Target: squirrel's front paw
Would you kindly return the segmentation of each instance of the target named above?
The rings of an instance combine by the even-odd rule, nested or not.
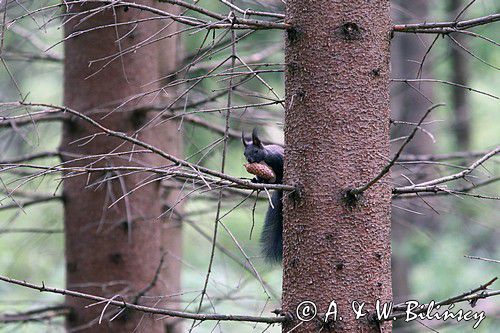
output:
[[[250,180],[252,181],[250,182],[254,183],[258,183],[265,184],[269,183],[269,181],[260,177],[256,177]]]

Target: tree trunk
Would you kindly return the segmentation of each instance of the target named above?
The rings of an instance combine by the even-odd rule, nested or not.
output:
[[[427,207],[418,208],[423,202],[419,199],[406,200],[403,206],[410,210],[393,209],[392,220],[392,240],[393,244],[392,273],[393,297],[395,303],[405,302],[412,296],[410,285],[411,263],[404,251],[397,251],[406,245],[411,226],[428,229],[438,232],[440,224],[436,218],[436,214]],[[420,64],[434,36],[418,36],[411,34],[399,34],[392,42],[391,58],[392,62],[392,78],[415,78],[420,68]],[[395,85],[391,94],[392,119],[416,123],[422,118],[423,114],[432,103],[428,101],[433,99],[433,89],[431,85],[419,85],[417,91],[405,85]],[[400,0],[396,2],[400,9],[395,11],[395,21],[407,23],[425,22],[428,17],[429,2],[425,0],[410,1]],[[433,154],[434,146],[430,138],[420,132],[405,149],[406,153],[417,154]],[[428,179],[430,168],[424,168],[420,165],[414,166],[408,165],[401,169],[401,173],[405,174],[409,173],[418,180]],[[412,128],[408,126],[394,126],[392,136],[396,138],[408,135]],[[428,57],[421,70],[421,77],[430,77],[431,61]],[[395,321],[394,327],[407,327],[412,324],[401,321]],[[397,150],[402,142],[397,141],[392,150]],[[393,171],[394,179],[402,179],[399,173],[395,175]],[[424,215],[416,215],[415,210],[426,214]]]
[[[169,302],[171,308],[178,307],[178,300],[181,294],[181,262],[178,258],[182,258],[182,223],[171,214],[167,214],[162,221],[162,253],[166,253],[163,266],[162,277],[167,283],[165,287],[167,291],[167,295],[171,295],[171,299]],[[176,71],[180,67],[184,52],[180,35],[176,34],[159,42],[159,74],[162,79],[160,83],[164,86],[172,81],[170,74]],[[179,122],[175,119],[164,123],[160,126],[164,143],[158,142],[156,144],[166,151],[175,156],[181,156],[183,152],[183,143],[181,134],[179,130]],[[179,190],[171,188],[166,190],[163,194],[166,205],[162,210],[166,211],[175,204],[175,212],[182,213],[183,204],[178,202],[180,195]],[[166,319],[165,333],[179,333],[184,332],[183,322],[174,317]],[[167,36],[173,34],[180,29],[180,25],[176,22],[172,21],[167,21],[167,27],[165,27],[162,35]],[[160,99],[167,105],[172,102],[173,97],[177,96],[175,87],[167,88],[167,93]],[[181,7],[167,4],[157,4],[159,8],[173,14],[181,14]]]
[[[389,0],[314,1],[288,0],[287,5],[287,22],[295,28],[288,31],[286,47],[285,183],[297,186],[301,192],[300,198],[285,198],[284,246],[283,310],[295,316],[297,306],[304,301],[314,301],[319,314],[327,312],[331,301],[335,301],[338,309],[337,321],[328,325],[338,332],[380,332],[378,325],[370,319],[374,311],[376,301],[391,302],[391,289],[390,186],[384,182],[379,182],[364,192],[359,201],[347,203],[344,196],[348,190],[366,183],[376,176],[386,164],[389,153],[389,63],[390,25]],[[363,310],[369,314],[356,320],[350,304],[355,301],[365,304]],[[300,332],[317,332],[319,323],[314,320],[300,324]],[[301,321],[296,319],[284,325],[283,332],[288,331]],[[390,331],[390,322],[380,326],[383,332]]]
[[[65,205],[64,209],[67,270],[67,285],[69,289],[125,300],[143,305],[173,307],[172,298],[166,297],[161,299],[137,296],[168,295],[178,289],[178,265],[168,271],[168,275],[163,273],[169,262],[167,254],[158,279],[153,283],[165,248],[175,255],[180,249],[179,241],[165,244],[166,237],[162,236],[162,229],[168,228],[158,220],[163,208],[160,182],[156,181],[136,189],[143,181],[152,181],[151,174],[142,173],[108,172],[65,178],[64,183]],[[64,105],[88,115],[106,127],[131,134],[151,119],[152,114],[129,111],[158,101],[156,95],[137,98],[116,109],[122,103],[145,92],[156,89],[158,84],[148,84],[158,79],[160,67],[158,42],[123,55],[106,65],[108,60],[98,61],[89,66],[89,62],[118,53],[149,38],[158,31],[158,21],[152,20],[139,23],[97,29],[69,39],[65,43],[64,80]],[[124,311],[112,322],[108,321],[120,310],[109,306],[103,314],[103,304],[85,308],[89,302],[67,297],[66,302],[74,311],[67,321],[67,328],[87,332],[131,332],[135,329],[144,332],[165,332],[164,322],[140,313]],[[139,149],[112,137],[102,135],[92,136],[99,132],[88,124],[76,118],[64,125],[61,150],[84,156],[130,151]],[[151,15],[131,8],[119,7],[73,16],[98,6],[78,3],[69,7],[70,18],[65,24],[65,35],[105,25],[142,19]],[[69,162],[67,166],[90,165],[96,167],[137,165],[162,166],[170,163],[152,154],[135,153],[129,161],[130,155],[90,158]],[[180,140],[171,127],[150,126],[138,133],[137,138],[167,151],[177,151]],[[175,38],[162,43],[161,47],[175,49]],[[133,189],[135,190],[110,208],[111,203]],[[152,6],[156,1],[137,1]],[[175,63],[175,53],[167,60]],[[179,228],[174,228],[173,234],[179,236]],[[102,312],[102,324],[97,323]],[[172,284],[165,278],[174,279]]]
[[[453,133],[455,137],[456,146],[458,150],[465,151],[470,150],[471,132],[469,109],[469,92],[465,89],[455,89],[451,89],[451,106],[455,116],[453,122]],[[468,85],[469,72],[468,63],[465,52],[450,39],[450,81],[459,84],[464,85]],[[456,17],[466,4],[463,0],[450,0],[448,5],[450,14],[452,19]],[[467,48],[466,38],[461,34],[454,34],[452,37],[459,43]]]

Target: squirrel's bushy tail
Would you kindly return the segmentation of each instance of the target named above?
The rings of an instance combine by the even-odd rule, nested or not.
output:
[[[282,197],[282,190],[275,190],[271,197],[272,207],[270,205],[267,211],[263,229],[260,240],[262,248],[262,253],[268,262],[281,262],[282,258],[282,249],[283,217],[282,212],[283,208]]]

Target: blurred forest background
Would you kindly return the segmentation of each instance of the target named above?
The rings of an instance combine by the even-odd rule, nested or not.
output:
[[[498,201],[454,196],[443,196],[430,201],[432,209],[421,201],[393,203],[393,242],[395,299],[400,300],[417,299],[423,301],[444,299],[488,281],[500,273],[500,264],[466,258],[467,255],[500,259],[500,206]],[[19,208],[5,193],[0,195],[0,270],[2,275],[52,286],[64,286],[65,272],[61,194],[57,176],[50,175],[22,187],[24,191],[48,197],[47,201]],[[393,83],[392,100],[393,119],[409,121],[419,119],[416,110],[423,111],[431,105],[426,99],[447,104],[433,114],[432,124],[426,127],[433,135],[421,135],[407,153],[446,153],[465,150],[482,151],[489,149],[500,142],[500,107],[497,99],[439,83],[415,83],[414,88],[422,90],[422,95],[404,83]],[[26,18],[20,21],[2,37],[3,43],[0,77],[0,102],[22,100],[62,105],[62,30],[57,19],[44,27],[42,16],[37,16],[40,20]],[[467,53],[448,38],[438,37],[425,62],[422,77],[456,81],[457,70],[462,74],[463,84],[496,95],[500,94],[498,70],[500,55],[497,46],[480,38],[460,35],[460,41],[474,56]],[[279,307],[275,300],[269,300],[256,280],[226,256],[216,257],[210,287],[219,311],[241,313]],[[61,136],[61,124],[54,122],[46,122],[27,126],[19,131],[0,128],[0,159],[42,151],[57,151]],[[283,34],[279,31],[255,31],[238,43],[238,54],[243,57],[255,56],[258,50],[263,69],[271,70],[263,74],[278,96],[284,96],[283,73],[272,69],[283,69]],[[189,308],[192,297],[189,291],[198,289],[204,277],[210,241],[188,223],[183,232],[182,283],[184,305]],[[456,15],[456,8],[463,8],[465,1],[440,0],[436,1],[393,1],[393,22],[397,23],[452,20]],[[435,35],[395,35],[392,46],[393,78],[416,77],[422,57],[433,42]],[[268,202],[259,201],[255,210],[255,224],[251,238],[253,200],[248,200],[229,214],[223,221],[251,257],[259,258],[258,237]],[[232,128],[250,131],[254,122],[260,123],[261,133],[274,142],[282,142],[283,108],[279,105],[269,105],[261,108],[247,108],[239,119],[233,119]],[[62,302],[64,297],[0,283],[0,312],[12,312]],[[185,210],[203,233],[210,236],[216,200],[193,196],[185,204]],[[181,130],[185,143],[185,156],[190,156],[217,138],[218,134],[184,122]],[[500,299],[495,297],[477,302],[476,311],[485,310],[489,314],[476,332],[497,332],[500,324]],[[0,332],[62,332],[61,318],[48,323],[0,324]],[[231,140],[226,173],[242,177],[249,177],[242,166],[244,162],[241,141]],[[482,0],[475,3],[462,15],[466,18],[478,17],[498,11],[500,4],[494,0]],[[261,260],[254,260],[267,283],[279,293],[281,280],[280,269],[268,266]],[[197,52],[204,33],[182,34],[186,57]],[[19,6],[8,11],[7,15],[12,18],[56,1],[23,2],[25,9]],[[284,7],[280,1],[248,1],[243,6],[283,12]],[[193,67],[189,75],[195,76],[228,55],[228,49]],[[447,325],[434,323],[433,328],[440,332],[471,332],[470,323]],[[475,32],[493,40],[498,39],[498,23],[475,28]],[[227,84],[223,78],[201,82],[200,89],[216,92]],[[269,93],[263,85],[254,80],[245,85],[247,95]],[[220,163],[220,153],[215,149],[205,157],[202,164],[217,169]],[[222,232],[218,241],[237,257],[240,253],[227,233]],[[227,331],[254,332],[253,324],[223,324]],[[424,178],[426,172],[445,173],[450,166],[428,165],[418,170]],[[226,7],[217,1],[201,0],[198,4],[216,11]],[[485,174],[498,174],[500,167],[496,159],[482,170]],[[500,183],[483,188],[481,193],[499,196]],[[240,199],[229,197],[223,207],[223,213],[234,207]],[[399,332],[430,331],[419,324],[410,328],[400,328]],[[16,174],[1,173],[0,180],[4,185],[14,179]],[[407,127],[395,124],[392,136],[397,139]],[[219,115],[209,113],[201,116],[212,122],[221,124]],[[453,100],[459,100],[464,113],[458,116]],[[206,323],[197,331],[210,332],[214,324]],[[245,104],[245,93],[235,97],[238,104]],[[57,162],[56,157],[38,162],[49,165]],[[213,101],[209,107],[222,107],[225,102]],[[464,165],[468,161],[451,161],[451,165]],[[277,325],[268,331],[280,331]],[[33,55],[44,55],[38,61]],[[46,232],[30,232],[31,228]]]

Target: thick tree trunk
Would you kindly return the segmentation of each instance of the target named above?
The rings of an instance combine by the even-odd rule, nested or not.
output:
[[[301,189],[301,199],[286,198],[285,203],[283,303],[283,311],[295,315],[297,306],[304,301],[314,301],[319,314],[327,312],[331,301],[335,301],[342,319],[330,324],[338,332],[380,332],[377,324],[370,320],[376,301],[391,302],[391,290],[390,185],[381,181],[366,191],[359,201],[350,206],[346,203],[345,194],[350,189],[364,184],[377,175],[387,162],[389,154],[389,59],[390,29],[389,0],[312,1],[288,0],[287,5],[287,22],[294,27],[287,35],[286,53],[285,182]],[[370,313],[356,321],[351,305],[354,301],[365,303],[363,310]],[[317,332],[319,323],[314,320],[301,324],[300,332]],[[298,319],[284,325],[284,333],[299,323]],[[382,332],[390,331],[390,323],[382,324]]]
[[[130,302],[136,301],[140,304],[172,307],[171,298],[159,298],[136,297],[148,288],[145,296],[165,296],[176,292],[178,288],[178,266],[168,270],[168,274],[160,273],[159,278],[153,283],[163,252],[166,248],[174,255],[180,251],[179,241],[165,244],[166,239],[180,239],[178,227],[168,231],[174,238],[162,236],[162,229],[170,227],[157,220],[163,209],[160,181],[156,181],[137,189],[112,207],[108,208],[115,200],[144,182],[151,180],[151,174],[107,172],[68,178],[64,180],[67,275],[67,288],[108,297],[123,298]],[[123,107],[113,110],[127,100],[144,92],[158,88],[155,84],[144,85],[158,79],[160,69],[158,44],[149,45],[126,54],[107,64],[107,60],[97,62],[89,67],[89,62],[115,54],[151,37],[158,29],[158,20],[98,29],[67,40],[65,44],[64,101],[66,106],[91,116],[106,127],[131,134],[151,118],[150,114],[125,111],[159,101],[151,96],[135,99]],[[66,303],[74,309],[67,323],[68,329],[77,329],[82,332],[143,332],[165,332],[164,322],[139,313],[126,311],[109,323],[109,319],[117,313],[117,309],[110,307],[104,312],[101,325],[97,322],[103,310],[103,304],[85,308],[90,303],[68,297]],[[75,119],[65,124],[61,150],[85,156],[138,149],[115,138],[102,135],[92,136],[97,133],[95,128],[80,120]],[[99,12],[74,16],[65,23],[65,35],[69,36],[73,32],[110,24],[142,19],[150,15],[132,8],[119,7]],[[70,162],[72,166],[93,164],[93,166],[143,165],[157,166],[170,164],[152,154],[135,153],[129,162],[130,155],[93,158]],[[168,151],[178,150],[179,138],[170,128],[160,126],[150,127],[139,132],[138,138]],[[86,4],[70,6],[69,11],[72,15],[97,7]],[[170,38],[170,42],[163,42],[162,47],[175,48],[175,40]],[[148,5],[154,5],[156,1],[138,1]],[[162,270],[170,263],[167,256]],[[175,64],[175,52],[169,60]],[[171,286],[165,277],[174,281]]]

